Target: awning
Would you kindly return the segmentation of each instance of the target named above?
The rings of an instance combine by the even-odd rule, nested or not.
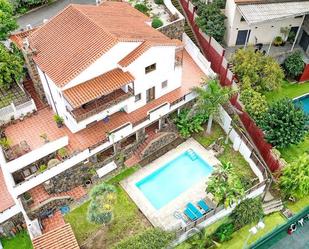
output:
[[[270,21],[275,20],[279,20],[295,16],[301,16],[309,13],[309,1],[304,1],[300,2],[288,2],[278,3],[260,4],[256,4],[236,5],[245,20],[249,24],[256,24]]]
[[[124,86],[133,81],[134,81],[134,77],[128,72],[124,72],[120,69],[117,68],[110,71],[92,79],[78,85],[74,87],[68,89],[63,92],[64,96],[73,108],[77,108],[84,104],[96,99],[104,95],[106,95]]]

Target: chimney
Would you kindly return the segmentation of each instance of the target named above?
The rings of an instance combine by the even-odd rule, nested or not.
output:
[[[29,46],[29,41],[27,37],[23,39],[23,48],[26,50],[28,50]]]
[[[32,28],[31,24],[27,24],[26,26],[26,30],[31,30]]]
[[[96,4],[97,6],[101,4],[102,1],[100,0],[96,0]]]
[[[48,21],[48,19],[43,19],[43,24],[46,24]]]

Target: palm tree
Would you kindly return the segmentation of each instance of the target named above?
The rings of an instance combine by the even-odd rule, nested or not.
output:
[[[221,87],[216,79],[213,79],[209,81],[204,80],[201,87],[195,87],[191,90],[197,94],[197,100],[192,110],[191,114],[198,113],[209,116],[206,133],[210,134],[212,125],[213,117],[219,113],[219,109],[220,105],[227,103],[232,95],[236,92],[230,88],[226,87]]]

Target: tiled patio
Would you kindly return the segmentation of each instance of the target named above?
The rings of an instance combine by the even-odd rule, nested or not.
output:
[[[156,209],[136,185],[136,183],[140,181],[172,160],[189,149],[193,149],[205,161],[210,165],[214,166],[220,163],[211,151],[206,150],[203,146],[193,139],[188,139],[188,140],[151,163],[144,167],[128,178],[121,182],[121,184],[125,190],[138,207],[152,224],[156,227],[160,227],[165,230],[175,230],[181,226],[181,220],[174,218],[174,212],[177,211],[182,213],[188,202],[196,203],[197,201],[206,197],[205,188],[206,190],[206,182],[209,175],[204,177],[199,181],[193,184],[193,185],[178,196],[159,209]]]
[[[182,86],[179,88],[149,103],[143,107],[131,113],[118,112],[111,116],[109,123],[98,122],[94,125],[74,134],[66,127],[58,128],[53,119],[54,112],[48,108],[39,111],[38,114],[10,126],[5,129],[6,136],[11,140],[13,145],[25,140],[29,145],[32,151],[33,150],[45,144],[40,135],[46,133],[49,140],[52,141],[65,136],[69,136],[69,148],[71,152],[83,150],[102,141],[106,138],[106,132],[110,131],[117,128],[125,123],[130,122],[133,124],[147,116],[147,112],[157,106],[165,102],[172,102],[180,98],[189,92],[192,87],[200,84],[205,75],[185,50],[183,56],[183,63]]]
[[[76,187],[69,191],[60,193],[50,194],[47,193],[43,185],[38,185],[38,186],[30,190],[29,191],[30,194],[32,198],[33,202],[30,207],[32,209],[36,207],[43,202],[49,199],[49,198],[60,197],[64,197],[69,196],[73,198],[75,200],[77,200],[81,198],[87,194],[87,193],[83,187],[81,186]]]

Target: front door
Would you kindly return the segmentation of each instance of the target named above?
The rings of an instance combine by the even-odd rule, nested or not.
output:
[[[147,103],[153,100],[154,98],[155,100],[155,87],[153,87],[149,89],[146,91],[146,97]]]
[[[237,45],[245,45],[247,41],[248,41],[250,36],[250,31],[252,30],[239,30],[237,35],[236,44]]]
[[[305,52],[307,51],[309,43],[309,35],[304,31],[300,40],[299,44],[303,49]]]

